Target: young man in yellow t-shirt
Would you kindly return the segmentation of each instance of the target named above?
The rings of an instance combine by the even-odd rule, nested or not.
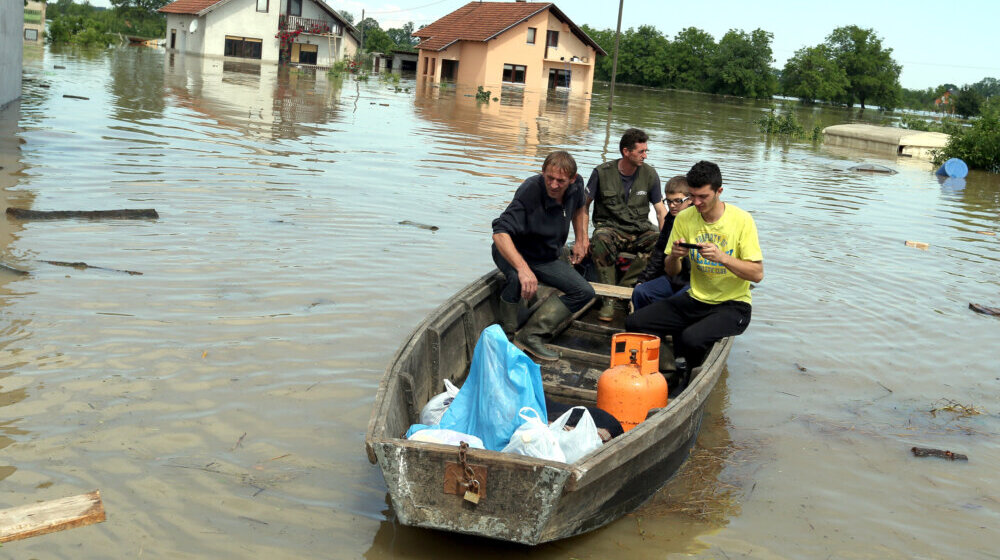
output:
[[[749,324],[751,316],[750,282],[760,282],[763,278],[763,260],[755,224],[750,214],[719,199],[723,190],[721,172],[718,166],[712,162],[700,161],[686,174],[693,206],[679,213],[675,220],[666,251],[665,271],[669,276],[680,273],[682,258],[689,258],[691,266],[691,290],[641,308],[627,318],[625,330],[673,337],[676,355],[685,357],[688,369],[698,366],[713,343],[725,337],[741,334]],[[686,248],[680,244],[694,245]]]

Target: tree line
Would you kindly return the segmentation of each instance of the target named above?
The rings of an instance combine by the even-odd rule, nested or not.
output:
[[[781,69],[773,68],[772,33],[758,28],[750,32],[735,29],[728,31],[717,43],[711,34],[695,27],[684,28],[671,39],[652,26],[645,25],[623,31],[619,40],[617,81],[637,85],[759,98],[769,98],[775,95],[795,97],[808,104],[823,102],[842,105],[877,106],[886,111],[901,107],[923,110],[945,110],[964,116],[979,116],[979,108],[986,99],[1000,92],[1000,84],[993,77],[959,88],[951,83],[924,90],[911,90],[900,87],[899,78],[902,68],[874,30],[853,25],[835,28],[820,44],[799,49]],[[615,37],[614,29],[598,29],[583,25],[582,29],[608,53],[613,53]],[[610,81],[613,61],[609,56],[598,59],[595,69],[595,79]],[[944,107],[935,104],[946,92],[950,92]]]
[[[397,50],[416,52],[415,47],[418,40],[411,35],[416,28],[413,22],[409,22],[398,28],[390,28],[383,30],[377,20],[371,17],[366,17],[355,26],[363,36],[358,38],[363,40],[362,51],[367,52],[376,52],[387,53]],[[355,20],[353,14],[344,10],[339,10],[340,15],[353,25]]]
[[[47,42],[103,46],[120,41],[120,36],[135,36],[147,38],[161,38],[165,36],[165,16],[156,11],[171,0],[111,0],[113,8],[107,9],[93,6],[86,2],[78,4],[71,0],[59,0],[47,3],[46,12],[47,21],[45,36]]]

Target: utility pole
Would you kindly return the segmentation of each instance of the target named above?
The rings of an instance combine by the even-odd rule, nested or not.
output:
[[[365,31],[363,23],[365,19],[365,9],[362,9],[362,15],[361,22],[359,22],[359,26],[361,34],[360,51],[364,53],[364,43]]]
[[[624,0],[620,0],[619,5],[618,17],[614,47],[613,60],[613,64],[609,100],[608,111],[611,112],[613,107],[614,92],[616,79],[618,56],[620,34],[623,5]]]

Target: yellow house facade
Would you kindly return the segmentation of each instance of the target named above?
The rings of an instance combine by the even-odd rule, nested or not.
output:
[[[480,84],[487,90],[505,87],[522,87],[526,90],[564,89],[574,94],[587,94],[591,92],[596,56],[607,54],[553,3],[513,2],[472,2],[414,33],[422,41],[417,47],[419,55],[417,75],[437,81],[442,80],[475,86]]]

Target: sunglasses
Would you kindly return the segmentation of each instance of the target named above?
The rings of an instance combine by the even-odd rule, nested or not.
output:
[[[689,199],[687,198],[677,198],[675,199],[667,199],[668,204],[674,205],[675,204],[679,205],[683,203]]]

